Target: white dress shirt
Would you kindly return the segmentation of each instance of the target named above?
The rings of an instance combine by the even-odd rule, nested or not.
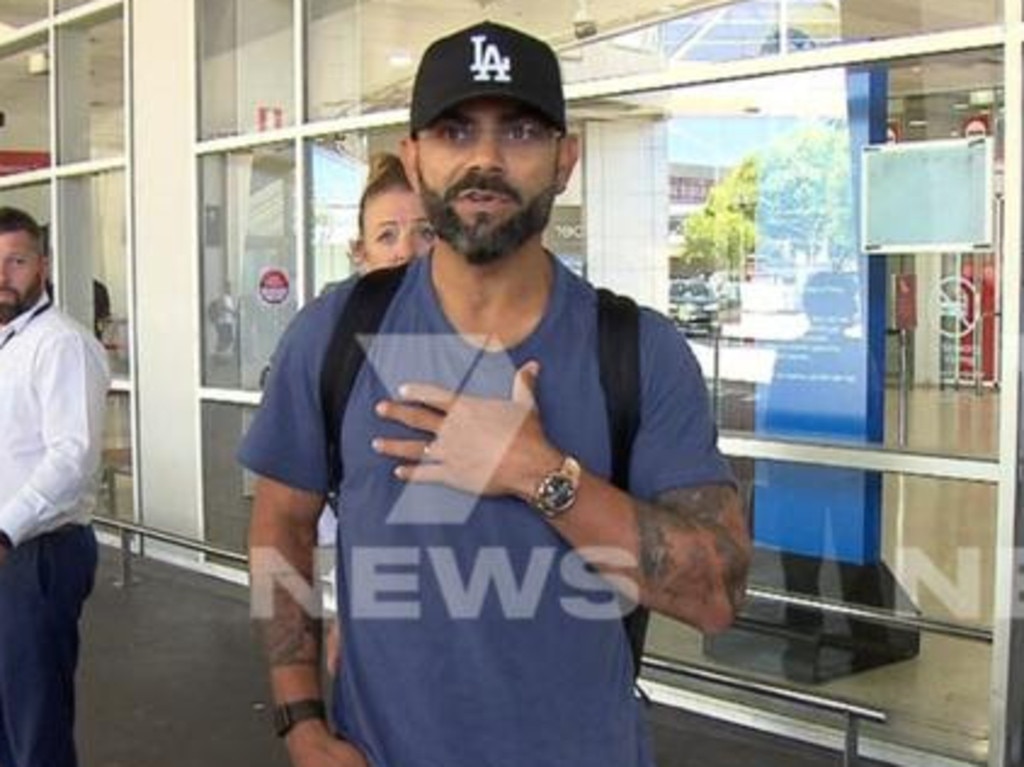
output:
[[[34,307],[0,328],[0,529],[15,545],[69,523],[88,523],[96,503],[96,476],[101,454],[106,395],[110,378],[104,350],[87,330],[55,307],[47,307],[49,300],[44,294]]]

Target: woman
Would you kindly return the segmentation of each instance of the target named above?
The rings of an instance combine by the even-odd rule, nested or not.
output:
[[[350,256],[355,267],[361,273],[399,265],[430,251],[436,236],[427,218],[418,195],[414,192],[398,157],[390,153],[380,153],[371,158],[368,178],[360,201],[359,212],[359,236],[352,243]]]
[[[434,244],[435,233],[426,217],[420,198],[413,190],[399,158],[392,153],[380,153],[371,157],[369,172],[359,206],[359,235],[351,244],[350,258],[356,270],[360,273],[401,265],[416,257],[428,254]],[[336,620],[332,620],[326,643],[326,664],[331,675],[336,674],[340,645],[339,628]],[[319,542],[325,546],[335,544],[336,521],[332,510],[326,507],[319,524]]]

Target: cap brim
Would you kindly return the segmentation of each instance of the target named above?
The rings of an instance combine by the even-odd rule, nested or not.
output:
[[[537,112],[560,130],[565,131],[565,123],[542,105],[496,87],[489,87],[485,84],[478,88],[462,92],[448,99],[435,102],[430,111],[420,115],[415,124],[410,121],[410,135],[414,136],[417,132],[426,128],[438,119],[446,112],[461,104],[475,99],[488,98],[517,102]]]

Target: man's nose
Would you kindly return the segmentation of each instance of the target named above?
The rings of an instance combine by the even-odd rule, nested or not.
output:
[[[472,146],[469,162],[470,167],[486,172],[503,171],[505,167],[504,149],[497,129],[493,128],[481,129]]]

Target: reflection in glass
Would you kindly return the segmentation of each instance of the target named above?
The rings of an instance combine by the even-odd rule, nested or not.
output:
[[[106,425],[104,433],[104,446],[101,459],[101,490],[98,502],[98,514],[127,521],[135,521],[133,497],[133,469],[131,431],[131,396],[126,392],[111,392],[107,397]]]
[[[810,687],[815,693],[843,697],[886,709],[892,717],[883,738],[943,752],[950,757],[983,757],[988,724],[986,700],[992,647],[982,642],[951,639],[931,633],[904,635],[871,623],[752,597],[734,628],[717,638],[704,637],[665,618],[655,617],[645,652],[658,656],[714,664],[745,672],[755,671],[778,681]],[[753,587],[828,598],[855,605],[878,603],[878,597],[893,596],[911,613],[918,612],[926,618],[978,627],[991,627],[994,589],[997,491],[996,485],[891,474],[882,475],[883,497],[878,534],[881,542],[877,564],[852,566],[827,555],[816,560],[774,550],[758,550],[750,582]],[[830,468],[733,458],[733,465],[747,496],[755,530],[761,499],[775,491],[770,479],[778,469],[800,470],[811,485],[830,474]],[[790,524],[799,527],[808,508],[826,508],[834,493],[793,505]],[[827,551],[844,531],[837,529],[821,535]]]
[[[18,208],[27,212],[41,225],[48,225],[51,218],[50,184],[44,183],[0,189],[0,206],[9,206]]]
[[[345,279],[352,273],[351,244],[358,236],[359,201],[367,171],[365,141],[354,135],[339,135],[317,139],[308,144],[310,175],[309,257],[312,265],[312,284],[314,294],[319,294],[327,284]]]
[[[994,133],[996,159],[1002,155],[1001,82],[998,50],[915,59],[871,70],[831,70],[623,98],[622,110],[660,109],[666,120],[633,129],[636,142],[666,132],[668,278],[666,311],[689,340],[704,370],[721,427],[770,437],[889,446],[962,455],[995,456],[999,400],[999,262],[994,253],[916,253],[864,256],[859,251],[858,217],[860,150],[867,142],[947,140],[974,125],[987,125]],[[971,86],[939,93],[921,90],[927,81],[968,82],[957,72],[971,72]],[[623,191],[615,189],[609,209],[640,210]]]
[[[383,56],[387,46],[379,46],[374,53],[363,47],[361,21],[366,11],[361,3],[350,0],[310,0],[307,4],[306,55],[307,59],[307,118],[312,121],[360,113],[365,92],[368,96],[373,91],[362,88],[363,72],[371,69],[371,65],[363,66],[363,56]],[[413,63],[409,54],[405,63],[405,74],[410,74]],[[400,68],[395,68],[394,76],[401,76]],[[409,40],[395,41],[399,46]],[[382,72],[387,73],[391,67],[383,67]]]
[[[257,389],[278,339],[297,309],[297,294],[294,219],[294,154],[290,145],[272,145],[248,151],[204,157],[201,166],[202,273],[203,383],[208,386]]]
[[[57,32],[58,60],[58,101],[61,117],[59,124],[59,156],[62,163],[119,156],[124,153],[124,95],[123,16],[117,15],[94,25],[62,25]]]
[[[62,306],[76,319],[94,332],[106,349],[113,378],[130,377],[130,330],[128,322],[128,272],[126,240],[124,173],[117,171],[90,176],[69,178],[59,181],[61,213],[58,284]]]
[[[9,2],[0,4],[0,43],[8,36],[16,34],[20,28],[46,18],[49,4],[48,0],[19,0],[13,3]],[[0,88],[0,92],[7,93],[4,89]]]
[[[293,30],[292,3],[279,0],[204,0],[197,4],[197,30],[200,54],[200,122],[202,139],[280,128],[294,123]]]
[[[59,12],[66,11],[84,4],[91,0],[57,0],[57,11]]]
[[[205,542],[237,552],[245,552],[254,488],[255,476],[241,468],[235,458],[237,447],[244,435],[255,412],[252,408],[205,401],[202,406],[203,474]]]
[[[2,129],[3,139],[0,143],[0,176],[48,167],[51,162],[49,147],[49,83],[50,63],[45,41],[38,41],[0,59],[0,92],[3,96],[4,125]]]
[[[128,263],[125,245],[125,173],[115,171],[108,173],[59,180],[60,210],[57,281],[61,305],[86,328],[91,328],[106,350],[114,378],[128,378],[131,372],[131,334],[128,324]]]
[[[578,25],[574,31],[577,42],[563,44],[563,70],[568,82],[668,71],[700,71],[710,62],[729,61],[819,48],[846,42],[872,40],[996,24],[1000,22],[1002,4],[994,0],[950,0],[939,4],[925,0],[897,0],[880,5],[869,0],[844,0],[840,3],[815,0],[748,0],[695,11],[663,5],[638,11],[627,33],[589,40]],[[616,19],[594,16],[593,33],[615,29]]]

